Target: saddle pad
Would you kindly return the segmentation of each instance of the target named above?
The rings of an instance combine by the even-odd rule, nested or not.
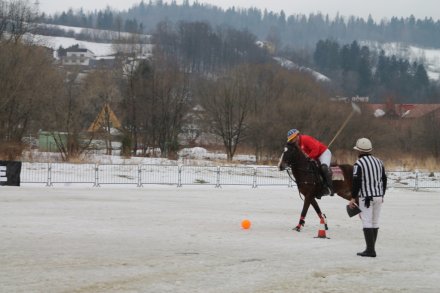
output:
[[[331,166],[332,176],[332,180],[337,180],[344,181],[344,176],[342,170],[339,166]]]

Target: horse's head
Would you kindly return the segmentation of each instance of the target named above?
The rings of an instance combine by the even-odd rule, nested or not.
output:
[[[296,155],[297,152],[298,154],[299,148],[296,144],[293,144],[289,143],[291,144],[286,144],[284,151],[281,156],[278,165],[279,170],[282,171],[286,169],[288,167],[292,167],[294,163]]]

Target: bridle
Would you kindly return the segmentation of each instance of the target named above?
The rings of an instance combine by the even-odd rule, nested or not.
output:
[[[285,169],[288,174],[289,178],[294,182],[295,182],[297,186],[300,184],[311,185],[315,185],[319,184],[315,181],[309,182],[311,181],[299,181],[294,177],[293,172],[293,165],[294,167],[293,159],[289,158],[289,160],[281,163],[287,165]],[[295,167],[296,170],[303,173],[309,173],[315,175],[316,173],[313,169],[309,168],[310,164],[311,163],[307,162],[307,168],[303,168],[298,166]],[[294,148],[293,146],[287,147],[287,145],[281,159],[284,159],[285,152],[290,148]],[[296,150],[289,150],[294,152]]]

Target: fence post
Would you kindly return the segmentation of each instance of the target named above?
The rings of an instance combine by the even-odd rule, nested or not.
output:
[[[46,186],[50,187],[51,185],[52,187],[51,176],[51,170],[52,168],[51,163],[48,163],[48,171],[47,182]]]
[[[219,188],[220,186],[220,166],[217,166],[216,177],[216,186],[214,187]]]
[[[100,187],[99,180],[99,165],[97,164],[95,164],[95,183],[93,187]]]
[[[418,191],[419,187],[418,180],[419,176],[419,172],[417,169],[415,179],[415,191]]]
[[[252,188],[257,188],[257,167],[254,167],[253,182]]]
[[[142,175],[141,177],[142,171],[142,166],[140,163],[138,166],[138,182],[137,187],[141,187],[143,186],[142,183]]]
[[[182,177],[181,179],[182,173],[182,165],[179,165],[178,168],[178,182],[177,187],[182,187]]]

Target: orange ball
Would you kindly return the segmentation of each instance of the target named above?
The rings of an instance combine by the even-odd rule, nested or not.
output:
[[[249,229],[251,225],[251,223],[248,219],[244,219],[241,223],[242,228],[245,229]]]

